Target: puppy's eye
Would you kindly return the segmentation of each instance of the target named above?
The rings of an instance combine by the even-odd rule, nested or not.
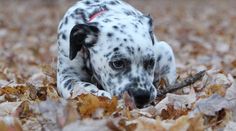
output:
[[[110,65],[112,69],[117,70],[121,70],[125,68],[126,68],[128,62],[126,61],[128,60],[123,59],[121,60],[117,60],[109,62],[109,66]]]
[[[147,69],[153,69],[155,64],[155,60],[154,59],[151,59],[144,61],[144,68]]]

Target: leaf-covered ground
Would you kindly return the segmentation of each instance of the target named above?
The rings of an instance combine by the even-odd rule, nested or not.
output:
[[[150,106],[144,109],[133,109],[132,103],[126,95],[123,100],[100,98],[90,95],[82,95],[73,100],[64,100],[58,96],[56,89],[55,68],[56,70],[56,32],[59,21],[68,7],[72,5],[75,1],[57,0],[24,0],[20,1],[12,0],[1,0],[0,5],[0,119],[0,131],[12,130],[10,131],[30,130],[99,130],[103,131],[108,130],[118,131],[125,130],[135,130],[140,131],[145,130],[158,130],[163,131],[168,130],[175,131],[194,130],[198,131],[205,130],[215,130],[236,131],[236,18],[236,1],[232,0],[214,0],[210,1],[202,0],[191,1],[185,0],[129,0],[127,1],[147,14],[149,13],[153,16],[155,23],[155,29],[158,39],[167,41],[173,47],[176,57],[179,78],[180,80],[186,77],[202,70],[208,70],[203,79],[194,84],[176,92],[168,94],[164,97],[157,100],[154,106]]]

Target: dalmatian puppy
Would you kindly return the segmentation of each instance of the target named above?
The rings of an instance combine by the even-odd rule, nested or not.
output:
[[[83,0],[78,2],[67,11],[60,23],[58,29],[58,47],[57,82],[57,87],[59,91],[64,98],[73,98],[83,93],[91,93],[98,96],[105,96],[111,98],[111,96],[116,96],[121,97],[124,92],[127,92],[134,100],[137,107],[141,108],[153,101],[156,97],[158,91],[153,83],[158,82],[162,78],[166,78],[170,84],[174,84],[176,77],[175,59],[171,47],[166,43],[157,40],[153,32],[152,19],[148,16],[144,15],[139,11],[123,1],[119,0]]]

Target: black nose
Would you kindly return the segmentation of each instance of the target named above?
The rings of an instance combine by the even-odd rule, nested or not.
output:
[[[128,93],[134,98],[136,106],[139,108],[143,108],[144,106],[145,105],[149,103],[150,99],[150,95],[151,93],[149,91],[141,89],[131,89],[133,88],[129,89]]]

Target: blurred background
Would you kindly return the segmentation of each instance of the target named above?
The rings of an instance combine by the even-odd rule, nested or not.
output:
[[[236,77],[236,0],[176,0],[124,0],[140,10],[145,14],[151,14],[154,20],[155,32],[158,39],[166,41],[171,45],[175,53],[178,71],[179,74],[188,72],[214,68],[219,69],[226,74],[229,73]],[[77,1],[73,0],[0,0],[0,78],[9,81],[13,79],[17,79],[18,83],[28,79],[34,74],[41,72],[41,65],[49,65],[56,66],[57,44],[56,46],[57,28],[59,21],[63,16],[67,9]]]

